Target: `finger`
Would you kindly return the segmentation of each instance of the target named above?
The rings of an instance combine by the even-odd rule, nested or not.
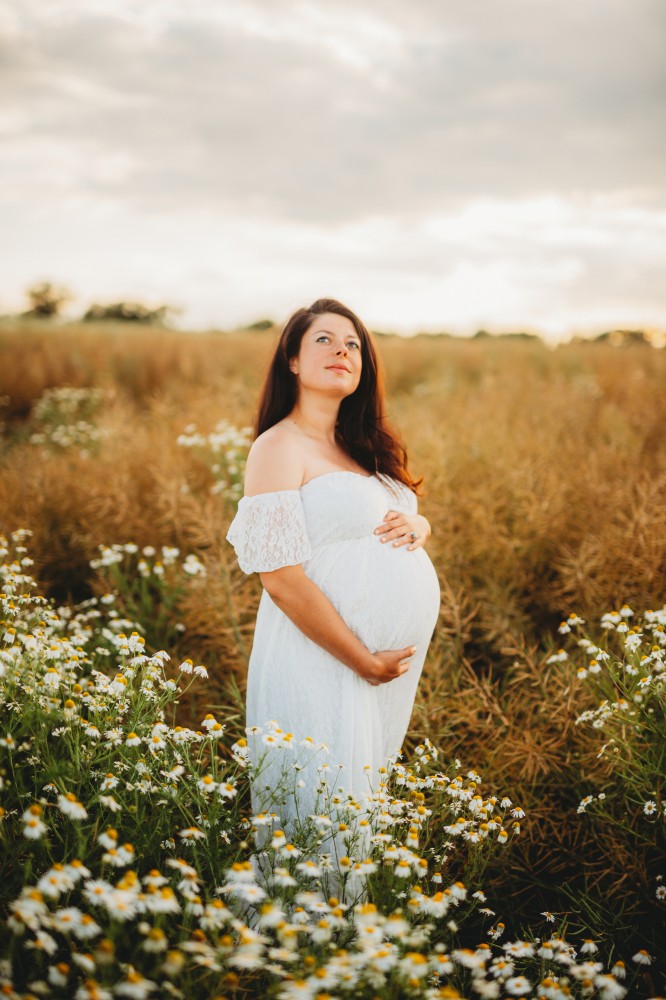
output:
[[[400,516],[398,512],[393,510],[389,510],[386,515],[385,514],[384,520],[390,520]]]
[[[380,534],[394,530],[395,530],[401,527],[404,531],[407,526],[403,520],[398,520],[392,519],[390,522],[381,524],[374,529],[376,534]]]
[[[397,651],[399,655],[399,661],[412,657],[416,652],[416,646],[410,646]]]
[[[380,536],[380,540],[383,542],[389,541],[401,537],[406,537],[405,528],[401,526],[394,526],[386,529],[384,533]]]
[[[378,526],[378,527],[374,529],[374,533],[380,535],[384,533],[392,530],[394,526],[391,524],[383,524]]]

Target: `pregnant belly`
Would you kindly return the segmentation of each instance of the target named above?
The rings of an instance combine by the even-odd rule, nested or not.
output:
[[[417,651],[424,654],[437,620],[440,602],[440,589],[436,573],[429,557],[422,547],[410,552],[406,546],[395,548],[390,543],[382,544],[376,536],[340,542],[317,550],[304,566],[305,572],[322,589],[348,626],[373,651],[401,648],[408,645],[416,645]]]

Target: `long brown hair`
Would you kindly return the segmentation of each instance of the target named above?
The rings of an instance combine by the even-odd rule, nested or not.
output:
[[[289,366],[290,361],[298,355],[303,337],[318,315],[332,313],[348,318],[353,324],[361,341],[362,363],[360,382],[355,391],[343,399],[340,405],[336,427],[336,441],[362,467],[370,472],[390,476],[417,492],[423,479],[414,479],[408,471],[406,450],[401,440],[386,420],[383,378],[373,338],[361,320],[347,307],[335,299],[323,298],[317,300],[308,308],[299,308],[286,323],[269,366],[259,403],[255,432],[256,437],[288,415],[296,404],[298,393],[297,381]]]

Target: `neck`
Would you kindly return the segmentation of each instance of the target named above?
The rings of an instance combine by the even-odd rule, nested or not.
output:
[[[336,444],[335,430],[340,403],[340,399],[312,398],[302,393],[288,417],[299,427],[299,429],[309,436],[332,444]]]

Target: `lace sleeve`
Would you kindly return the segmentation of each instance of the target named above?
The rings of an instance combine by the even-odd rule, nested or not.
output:
[[[298,490],[286,490],[242,498],[226,537],[235,549],[240,567],[246,573],[269,572],[285,566],[297,565],[308,559],[312,553],[307,533],[301,498]]]

